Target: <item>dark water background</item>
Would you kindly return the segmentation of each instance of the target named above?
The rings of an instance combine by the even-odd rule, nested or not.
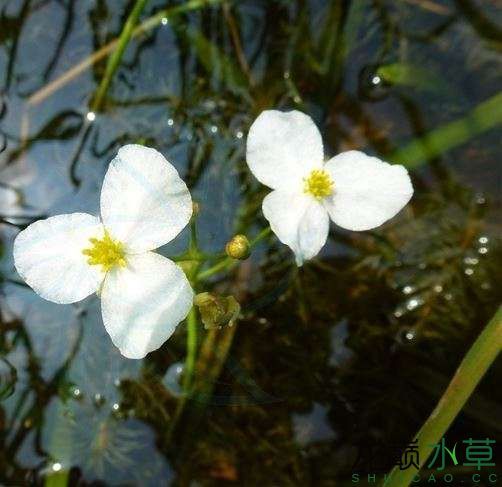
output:
[[[480,119],[502,121],[502,6],[498,0],[244,0],[198,8],[157,23],[132,39],[112,83],[102,111],[88,121],[89,105],[103,75],[106,58],[96,61],[52,91],[45,88],[118,36],[134,2],[122,0],[0,0],[0,299],[1,311],[0,480],[3,485],[146,485],[349,486],[355,462],[366,444],[406,445],[431,411],[467,349],[502,300],[502,209],[501,132],[498,123],[487,129],[469,115],[482,103],[498,95]],[[218,252],[238,229],[252,235],[265,225],[259,208],[264,191],[244,166],[246,130],[262,109],[297,108],[311,114],[322,131],[328,155],[354,148],[409,164],[416,192],[412,202],[399,216],[376,231],[354,234],[335,227],[321,256],[298,271],[287,248],[273,239],[259,247],[249,261],[205,284],[205,290],[234,295],[242,305],[242,317],[236,326],[202,332],[204,354],[196,370],[202,393],[172,426],[181,395],[179,380],[185,355],[185,325],[160,349],[139,362],[122,358],[104,330],[96,296],[72,307],[45,302],[21,282],[12,265],[12,242],[19,230],[37,218],[75,211],[97,213],[101,183],[108,164],[120,146],[131,141],[157,147],[177,168],[200,204],[199,237],[203,250]],[[501,360],[496,362],[448,433],[453,442],[472,437],[502,440]],[[463,133],[440,132],[432,150],[415,159],[408,143],[455,120],[464,120]],[[139,23],[176,2],[150,0]],[[163,252],[170,256],[186,248],[187,231]],[[392,465],[384,458],[382,472]]]

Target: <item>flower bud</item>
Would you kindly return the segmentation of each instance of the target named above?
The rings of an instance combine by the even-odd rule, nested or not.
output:
[[[245,235],[239,234],[233,237],[226,245],[225,250],[227,255],[232,258],[240,260],[244,260],[248,258],[250,254],[250,246],[249,241]]]

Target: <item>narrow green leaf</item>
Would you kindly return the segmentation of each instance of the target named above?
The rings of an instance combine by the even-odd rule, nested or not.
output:
[[[389,158],[393,162],[401,164],[409,168],[413,168],[422,165],[431,159],[440,155],[468,141],[477,135],[497,126],[502,123],[502,92],[500,92],[480,104],[467,115],[460,119],[435,129],[430,132],[423,137],[412,141],[404,147],[393,153]]]

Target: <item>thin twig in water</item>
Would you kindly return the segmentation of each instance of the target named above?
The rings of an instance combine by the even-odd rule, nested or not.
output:
[[[431,12],[441,15],[448,15],[452,13],[449,8],[443,5],[436,3],[431,0],[405,0],[406,2],[420,7]]]
[[[242,70],[245,74],[248,79],[250,85],[252,88],[255,84],[250,68],[245,56],[237,24],[233,15],[231,11],[228,3],[224,3],[222,7],[225,20],[227,24],[230,31],[232,42],[236,53],[237,59]]]

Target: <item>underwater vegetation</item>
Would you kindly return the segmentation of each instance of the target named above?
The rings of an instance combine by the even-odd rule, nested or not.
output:
[[[0,479],[2,485],[143,485],[350,486],[368,445],[404,447],[412,440],[442,397],[464,356],[463,365],[490,369],[456,388],[468,395],[466,405],[445,401],[453,410],[444,435],[449,445],[472,438],[502,441],[502,402],[499,318],[492,319],[502,302],[502,175],[500,169],[502,109],[502,10],[495,0],[186,0],[7,0],[0,3]],[[166,342],[139,361],[122,356],[104,329],[98,295],[65,307],[39,298],[24,282],[14,267],[13,248],[15,237],[35,221],[63,213],[99,214],[100,189],[111,160],[127,143],[154,147],[175,167],[195,203],[191,222],[173,241],[155,251],[180,265],[196,295],[195,306]],[[326,243],[298,268],[293,251],[270,230],[261,205],[269,190],[254,177],[245,153],[249,129],[264,110],[297,110],[310,116],[322,135],[325,159],[347,151],[360,151],[407,168],[415,194],[402,211],[379,227],[361,232],[330,225]],[[476,467],[447,465],[445,472],[455,475],[454,485],[469,485]],[[396,462],[384,457],[371,473],[388,473]],[[320,179],[305,182],[316,194],[332,188]],[[497,465],[482,470],[480,485],[491,485],[487,475],[501,470]],[[437,469],[426,464],[421,471],[424,479]],[[491,333],[488,345],[475,340],[486,333]],[[102,256],[96,243],[89,258]]]

